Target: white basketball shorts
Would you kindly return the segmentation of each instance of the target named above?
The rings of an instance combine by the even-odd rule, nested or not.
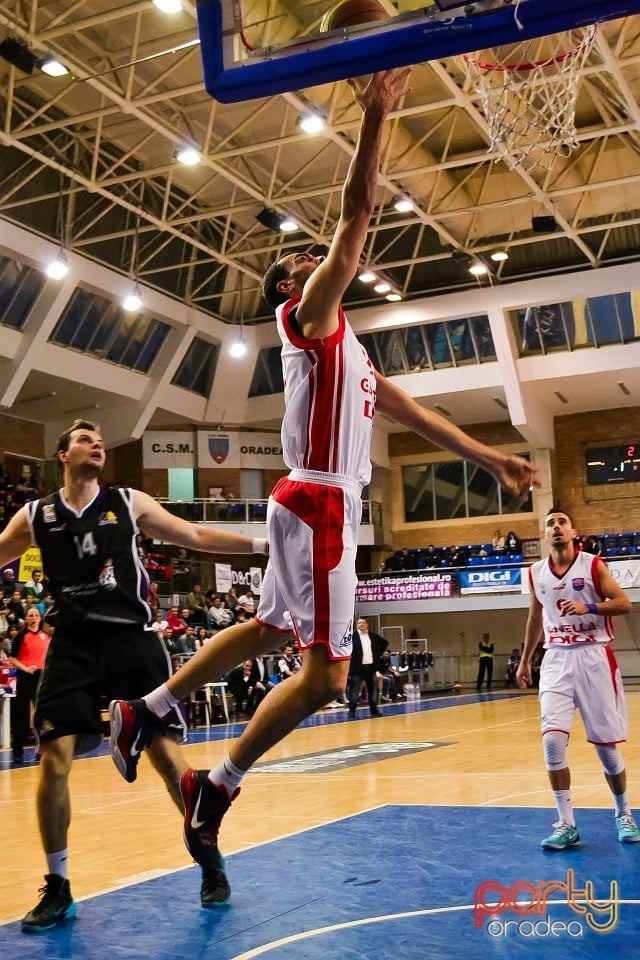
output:
[[[625,740],[627,733],[627,714],[621,675],[613,652],[608,644],[595,644],[556,649],[547,649],[541,665],[539,695],[541,711],[541,728],[543,733],[553,730],[570,732],[576,709],[580,712],[589,742],[596,744],[614,744]]]

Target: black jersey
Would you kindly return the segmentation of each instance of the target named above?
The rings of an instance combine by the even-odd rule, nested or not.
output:
[[[52,613],[55,622],[71,631],[84,623],[101,624],[148,624],[151,619],[151,611],[147,602],[149,579],[140,559],[136,543],[137,526],[132,511],[132,490],[118,487],[100,486],[92,501],[79,513],[67,504],[62,490],[26,505],[35,544],[40,548],[43,568],[55,601]]]

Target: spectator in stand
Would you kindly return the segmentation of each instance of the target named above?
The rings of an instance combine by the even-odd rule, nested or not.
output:
[[[27,608],[27,604],[22,600],[22,591],[18,588],[14,590],[10,599],[6,601],[6,606],[9,613],[13,612],[15,616],[15,621],[19,627],[23,625]]]
[[[22,591],[22,598],[30,603],[38,602],[44,599],[45,590],[42,572],[40,569],[33,569],[31,578],[25,582]]]
[[[492,546],[495,551],[500,551],[504,549],[505,545],[505,537],[501,533],[500,529],[496,529],[493,536],[492,541]]]
[[[400,559],[396,556],[395,552],[391,551],[387,557],[384,562],[384,570],[393,572],[401,570],[401,564]]]
[[[232,490],[227,486],[222,486],[220,489],[219,499],[230,501],[236,499],[234,495]]]
[[[194,610],[199,609],[205,612],[207,608],[207,603],[206,598],[199,583],[193,584],[193,586],[187,597],[187,605]]]
[[[231,611],[235,615],[238,599],[237,587],[234,585],[229,588],[229,589],[224,598],[225,607]]]
[[[168,623],[161,610],[156,610],[154,618],[151,624],[151,629],[157,634],[161,634],[164,636]]]
[[[509,531],[506,536],[504,545],[509,554],[517,553],[521,553],[521,541],[513,531]]]
[[[5,568],[2,574],[2,583],[1,588],[2,596],[7,599],[11,598],[16,587],[15,571],[11,568]]]
[[[433,544],[429,544],[423,559],[424,559],[426,568],[433,568],[439,566],[440,562],[437,550]]]
[[[299,658],[294,652],[294,648],[292,643],[286,643],[282,650],[282,655],[278,661],[278,673],[281,681],[291,677],[301,669],[301,662]]]
[[[50,640],[49,635],[42,629],[40,612],[34,607],[30,607],[25,614],[25,624],[12,642],[10,661],[17,669],[16,696],[12,711],[13,727],[13,761],[20,763],[24,758],[24,747],[28,737],[31,724],[31,709],[35,702],[36,695]]]
[[[160,606],[158,582],[151,582],[149,588],[149,593],[147,599],[147,603],[154,612],[158,611]]]
[[[467,552],[465,548],[461,546],[451,547],[451,550],[449,560],[449,566],[454,567],[461,567],[466,565],[467,561]]]
[[[590,535],[586,538],[586,542],[584,547],[585,551],[594,555],[599,556],[602,552],[602,543],[600,539],[595,535]]]
[[[401,570],[411,570],[416,569],[416,561],[415,556],[410,553],[409,549],[405,547],[406,548],[402,548],[401,555],[399,558],[400,566]]]
[[[207,613],[207,619],[208,625],[211,630],[220,630],[232,624],[235,620],[234,613],[226,608],[225,603],[218,594],[213,599],[212,603]]]
[[[255,599],[250,589],[247,589],[245,593],[241,594],[238,598],[237,603],[237,607],[244,610],[248,617],[253,617],[255,613]]]
[[[204,627],[199,627],[196,632],[195,642],[195,646],[196,650],[200,649],[203,646],[208,642],[211,637],[211,633]]]
[[[182,618],[179,613],[178,607],[174,605],[170,607],[167,613],[166,618],[168,626],[171,630],[173,635],[178,636],[185,632],[187,624]]]

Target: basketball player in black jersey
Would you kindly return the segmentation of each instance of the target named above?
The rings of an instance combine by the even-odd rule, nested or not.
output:
[[[194,550],[225,553],[266,552],[266,542],[186,522],[163,509],[151,496],[137,490],[99,484],[105,461],[105,444],[99,430],[92,422],[77,420],[60,436],[55,453],[63,469],[63,487],[54,494],[24,505],[0,535],[0,566],[17,558],[33,543],[40,547],[44,571],[55,599],[54,616],[55,629],[38,694],[34,719],[40,751],[40,779],[37,794],[37,813],[48,868],[40,901],[21,921],[24,932],[41,932],[76,914],[67,876],[67,836],[70,818],[69,776],[74,756],[97,747],[103,738],[99,698],[138,698],[171,675],[169,655],[151,627],[152,612],[147,602],[149,581],[136,548],[136,534],[140,528],[146,536]],[[183,738],[184,722],[176,709],[155,728],[148,750],[152,764],[163,779],[174,802],[183,811],[178,781],[188,766],[177,743]],[[202,865],[201,905],[214,907],[228,898],[229,890],[222,864],[213,854],[209,862]]]

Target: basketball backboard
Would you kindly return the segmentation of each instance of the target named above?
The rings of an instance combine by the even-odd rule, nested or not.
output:
[[[291,5],[276,5],[246,0],[198,0],[197,9],[206,90],[219,102],[234,102],[264,97],[367,74],[374,71],[438,59],[554,33],[605,20],[617,19],[640,12],[640,0],[518,0],[481,0],[463,3],[448,0],[398,0],[393,5],[399,12],[388,20],[321,33],[321,19],[336,1],[306,0],[295,6],[296,14],[291,14]]]

